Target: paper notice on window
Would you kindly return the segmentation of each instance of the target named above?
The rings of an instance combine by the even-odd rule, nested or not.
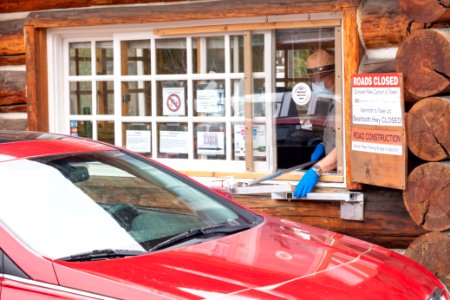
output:
[[[184,87],[164,87],[163,90],[163,116],[185,116],[185,91]]]
[[[159,151],[162,153],[186,154],[188,153],[188,146],[189,142],[188,137],[188,132],[184,131],[160,131],[160,147]]]
[[[265,126],[264,124],[253,124],[253,156],[262,157],[266,157],[266,143],[265,136],[266,138]],[[234,151],[236,157],[241,157],[245,156],[245,125],[239,125],[234,125]]]
[[[151,152],[151,131],[149,130],[126,130],[126,148],[132,151],[138,152],[147,153]]]
[[[225,155],[225,132],[197,132],[197,153],[201,155]]]
[[[223,89],[205,89],[203,90],[197,90],[196,109],[197,113],[215,113],[222,112],[224,108],[224,93]]]

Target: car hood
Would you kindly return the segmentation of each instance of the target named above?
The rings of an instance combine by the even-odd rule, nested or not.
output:
[[[151,296],[151,299],[222,299],[226,298],[241,299],[310,299],[316,297],[319,291],[322,299],[335,299],[341,297],[347,299],[362,299],[385,299],[389,298],[402,299],[410,299],[419,294],[430,294],[435,285],[431,276],[424,276],[425,269],[396,253],[378,246],[339,234],[312,227],[274,218],[266,218],[264,223],[252,229],[225,237],[197,244],[134,257],[88,262],[71,262],[55,261],[55,269],[60,285],[122,299],[138,299]]]

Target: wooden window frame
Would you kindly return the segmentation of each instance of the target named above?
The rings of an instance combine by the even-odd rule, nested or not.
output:
[[[27,106],[29,130],[49,131],[49,116],[47,68],[47,28],[73,26],[127,24],[190,20],[215,19],[258,16],[265,21],[258,23],[270,23],[271,17],[275,20],[280,20],[279,15],[305,14],[309,20],[313,14],[318,16],[322,13],[338,12],[342,13],[342,30],[343,57],[344,83],[343,97],[345,116],[344,121],[345,181],[347,189],[361,189],[361,184],[353,182],[350,174],[351,166],[351,138],[350,134],[351,116],[351,76],[357,72],[361,56],[361,49],[357,27],[357,9],[360,1],[329,1],[326,5],[315,1],[296,1],[282,9],[272,7],[270,1],[251,1],[245,2],[233,0],[219,2],[222,9],[216,6],[213,13],[207,6],[200,3],[189,4],[189,12],[177,13],[180,9],[176,5],[170,6],[174,13],[173,15],[167,13],[167,7],[145,10],[139,7],[113,8],[100,8],[74,11],[47,12],[31,13],[25,22],[24,30],[25,36],[27,79]],[[254,11],[259,11],[255,15]]]

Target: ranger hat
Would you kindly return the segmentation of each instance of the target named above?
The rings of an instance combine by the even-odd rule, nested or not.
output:
[[[310,55],[307,59],[307,72],[310,74],[317,74],[325,72],[333,71],[335,69],[334,60],[334,56],[330,54],[326,51],[320,48],[319,48]]]

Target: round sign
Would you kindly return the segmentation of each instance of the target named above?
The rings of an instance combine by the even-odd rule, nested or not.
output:
[[[308,104],[311,98],[311,88],[305,83],[302,82],[295,85],[292,90],[292,97],[294,101],[297,105],[303,105]]]

